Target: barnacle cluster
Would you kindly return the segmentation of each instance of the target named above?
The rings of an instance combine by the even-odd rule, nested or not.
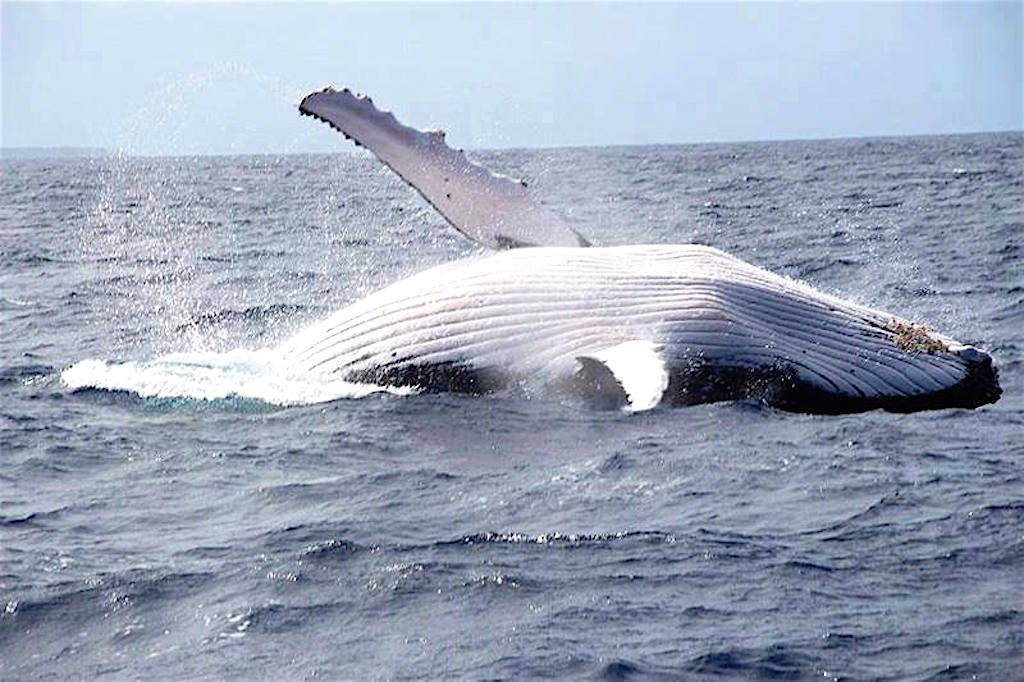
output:
[[[929,353],[948,352],[948,346],[932,336],[929,328],[925,325],[901,321],[894,318],[889,320],[888,329],[894,336],[894,340],[901,349],[910,352],[925,352]]]

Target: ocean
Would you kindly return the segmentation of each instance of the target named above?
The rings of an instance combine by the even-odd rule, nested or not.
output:
[[[306,679],[539,678],[1024,679],[1024,134],[479,152],[474,156],[490,168],[526,179],[535,195],[596,244],[701,242],[837,295],[912,319],[990,352],[1000,372],[1003,398],[981,409],[811,417],[738,402],[625,414],[556,398],[406,394],[350,384],[290,382],[274,365],[274,346],[345,304],[410,273],[477,252],[413,191],[370,157],[360,154],[1,161],[0,217],[0,678]]]

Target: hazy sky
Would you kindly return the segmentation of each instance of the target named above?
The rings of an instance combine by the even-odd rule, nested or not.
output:
[[[413,126],[446,128],[454,145],[466,147],[593,145],[958,132],[1022,129],[1022,2],[973,3],[513,4],[22,4],[2,2],[2,146],[100,146],[147,154],[307,151],[348,149],[337,134],[295,113],[301,95],[328,84],[365,91]]]

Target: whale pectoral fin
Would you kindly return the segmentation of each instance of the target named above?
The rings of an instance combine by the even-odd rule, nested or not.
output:
[[[392,113],[378,110],[369,97],[355,95],[347,89],[339,91],[327,88],[306,96],[299,105],[300,112],[326,122],[360,145],[365,147],[415,189],[460,232],[483,245],[497,249],[518,246],[587,246],[587,242],[552,212],[533,202],[527,192],[525,183],[508,177],[494,174],[470,161],[462,150],[455,151],[446,145],[443,131],[423,132],[399,123]]]
[[[580,365],[576,377],[576,386],[598,405],[603,407],[620,406],[631,412],[645,411],[653,408],[659,404],[669,384],[669,373],[658,345],[645,341],[628,341],[585,356],[575,358]]]

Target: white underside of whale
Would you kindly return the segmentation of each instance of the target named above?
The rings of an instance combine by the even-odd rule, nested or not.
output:
[[[310,328],[289,343],[286,356],[304,370],[362,380],[381,370],[410,364],[437,365],[455,364],[476,370],[497,369],[522,382],[556,386],[578,371],[581,357],[604,361],[624,386],[651,379],[664,391],[667,383],[658,376],[663,366],[617,367],[605,357],[612,350],[637,341],[648,346],[639,357],[659,356],[670,371],[685,372],[688,367],[771,368],[791,370],[798,380],[823,391],[853,398],[924,395],[953,385],[965,379],[974,350],[945,337],[928,335],[946,350],[930,352],[907,346],[900,333],[910,322],[818,292],[807,286],[767,272],[710,247],[691,245],[638,245],[584,249],[545,247],[507,251],[435,267],[386,287]],[[661,398],[648,392],[628,405],[641,409],[655,406]]]

